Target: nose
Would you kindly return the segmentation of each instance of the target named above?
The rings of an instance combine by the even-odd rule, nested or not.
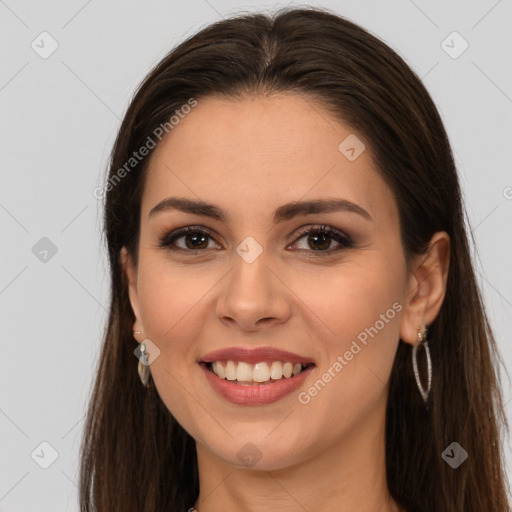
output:
[[[222,288],[217,303],[217,316],[225,325],[237,324],[239,328],[248,331],[257,331],[263,328],[284,323],[288,320],[291,311],[290,290],[279,276],[279,272],[269,267],[268,260],[263,253],[251,263],[246,261],[236,253],[233,258],[233,265],[231,270],[222,281]]]

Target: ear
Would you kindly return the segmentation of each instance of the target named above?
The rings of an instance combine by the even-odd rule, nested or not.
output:
[[[415,345],[417,341],[417,327],[423,330],[425,326],[431,324],[438,315],[446,293],[446,286],[448,275],[450,256],[450,237],[445,231],[434,233],[429,243],[429,247],[426,253],[416,256],[412,264],[411,268],[405,305],[400,327],[400,338],[405,342]]]
[[[134,264],[132,259],[127,250],[126,247],[122,247],[120,254],[120,262],[122,270],[126,277],[128,284],[129,299],[131,304],[132,309],[136,319],[134,323],[133,330],[144,332],[140,312],[138,295],[137,284],[137,269]]]

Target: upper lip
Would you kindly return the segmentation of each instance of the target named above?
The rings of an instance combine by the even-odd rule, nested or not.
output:
[[[224,360],[228,360],[239,361],[254,364],[265,361],[277,361],[306,364],[310,363],[315,364],[311,358],[273,347],[267,346],[265,347],[252,348],[236,347],[231,347],[214,351],[207,354],[199,360],[206,363]]]

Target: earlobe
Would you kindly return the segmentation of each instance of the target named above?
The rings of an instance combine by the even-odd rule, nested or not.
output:
[[[134,325],[134,330],[142,330],[142,326],[140,318],[137,285],[137,271],[131,257],[127,251],[126,247],[122,247],[120,254],[120,262],[122,270],[127,279],[129,298],[136,321]]]
[[[417,339],[417,326],[421,327],[431,324],[438,315],[445,297],[449,266],[450,254],[450,237],[445,231],[435,233],[431,239],[426,253],[417,256],[411,271],[403,315],[400,330],[400,339],[415,346]]]

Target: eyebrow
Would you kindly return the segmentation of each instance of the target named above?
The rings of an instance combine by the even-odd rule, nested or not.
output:
[[[373,220],[370,214],[362,207],[354,203],[344,199],[319,199],[308,201],[287,203],[277,208],[274,213],[273,218],[275,224],[289,220],[300,215],[306,215],[344,211],[358,214],[367,220]],[[203,201],[172,197],[168,197],[160,202],[149,211],[149,219],[159,213],[175,210],[181,211],[187,213],[208,217],[222,222],[226,222],[227,216],[225,212],[217,206]]]

